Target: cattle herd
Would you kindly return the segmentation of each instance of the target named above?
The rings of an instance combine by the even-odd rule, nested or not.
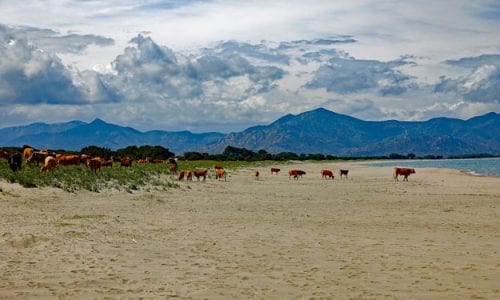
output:
[[[111,167],[115,161],[122,167],[132,167],[132,159],[128,157],[121,158],[113,157],[106,159],[99,157],[94,157],[84,154],[65,154],[55,153],[48,150],[37,150],[26,145],[22,150],[22,154],[18,152],[14,153],[10,153],[4,150],[0,149],[0,157],[7,160],[10,168],[14,173],[21,169],[23,159],[30,165],[41,166],[40,173],[53,171],[56,167],[60,166],[77,165],[84,164],[93,172],[98,173],[104,167]],[[206,181],[208,173],[208,169],[182,170],[178,170],[177,158],[172,158],[165,160],[148,158],[135,161],[140,164],[151,163],[164,163],[168,164],[169,173],[178,174],[178,181],[186,180],[192,182],[193,176],[200,180]],[[393,170],[393,177],[395,181],[399,181],[398,177],[403,175],[403,181],[408,181],[408,177],[416,171],[412,168],[403,168],[395,167]],[[227,173],[223,167],[219,165],[213,165],[216,180],[227,180]],[[292,169],[288,171],[289,179],[293,179],[297,180],[307,173],[305,171],[297,169]],[[333,180],[335,176],[332,170],[322,169],[320,172],[322,179],[329,179]],[[341,179],[343,178],[347,179],[349,170],[340,168],[339,173]],[[271,167],[271,175],[278,175],[280,169],[275,167]],[[259,179],[260,175],[258,171],[255,171],[255,178]]]

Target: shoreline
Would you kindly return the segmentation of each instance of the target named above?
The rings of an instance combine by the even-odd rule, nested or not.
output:
[[[395,167],[397,163],[402,162],[399,166],[405,166],[404,162],[410,163],[405,165],[407,166],[417,168],[431,168],[446,169],[457,170],[462,172],[467,173],[473,176],[486,177],[493,177],[500,178],[500,173],[499,175],[493,174],[488,174],[486,170],[484,174],[475,170],[468,169],[460,166],[449,166],[445,165],[439,166],[443,163],[446,164],[451,162],[453,165],[453,163],[465,161],[470,162],[475,161],[494,160],[500,162],[500,158],[484,158],[472,159],[468,158],[466,159],[450,159],[428,160],[390,160],[365,164],[368,166],[383,167],[391,166],[394,162]],[[418,165],[423,163],[423,166]],[[500,172],[500,170],[497,171]]]

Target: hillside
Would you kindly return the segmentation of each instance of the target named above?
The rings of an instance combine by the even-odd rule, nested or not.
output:
[[[0,146],[19,146],[26,144],[39,148],[78,150],[90,144],[115,149],[122,148],[131,145],[161,145],[178,154],[190,151],[220,153],[229,145],[254,150],[264,149],[271,153],[287,152],[304,153],[320,153],[341,156],[368,156],[387,155],[391,153],[414,153],[418,155],[456,155],[485,153],[496,155],[500,155],[500,114],[490,113],[465,120],[446,118],[437,118],[422,122],[380,121],[365,121],[321,108],[296,115],[286,115],[270,124],[251,127],[241,132],[225,134],[219,133],[192,133],[188,131],[171,132],[158,130],[142,132],[132,128],[110,124],[98,119],[90,123],[78,121],[54,124],[33,123],[29,125],[0,129],[1,140]]]

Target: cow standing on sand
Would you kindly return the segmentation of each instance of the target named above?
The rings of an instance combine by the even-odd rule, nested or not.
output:
[[[334,175],[332,171],[330,170],[329,170],[323,169],[325,170],[321,170],[322,179],[332,179],[332,180],[334,179]]]
[[[271,170],[271,174],[276,174],[277,176],[280,171],[280,169],[278,168],[272,167]]]
[[[395,167],[393,171],[393,176],[395,181],[399,181],[398,178],[399,175],[404,176],[403,181],[408,181],[408,176],[415,173],[415,169],[411,168],[403,168]]]
[[[215,174],[215,178],[219,180],[224,179],[224,181],[226,181],[227,175],[226,171],[222,168],[218,168],[220,169],[216,169]]]
[[[300,178],[298,177],[301,177],[306,174],[306,172],[302,170],[292,169],[293,170],[289,170],[289,179],[293,178],[292,177],[297,180],[298,179]]]
[[[205,181],[207,176],[208,170],[206,169],[198,169],[193,171],[193,175],[197,178],[198,182],[200,179],[201,176],[203,179],[203,181]]]
[[[340,169],[340,177],[341,179],[344,175],[346,179],[348,178],[348,174],[349,170],[345,169]]]

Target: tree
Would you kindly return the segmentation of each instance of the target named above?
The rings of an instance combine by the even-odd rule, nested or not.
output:
[[[109,159],[113,154],[113,152],[108,148],[100,147],[93,145],[92,146],[88,146],[81,149],[80,152],[80,153],[89,155],[95,157],[101,157],[107,159]]]

